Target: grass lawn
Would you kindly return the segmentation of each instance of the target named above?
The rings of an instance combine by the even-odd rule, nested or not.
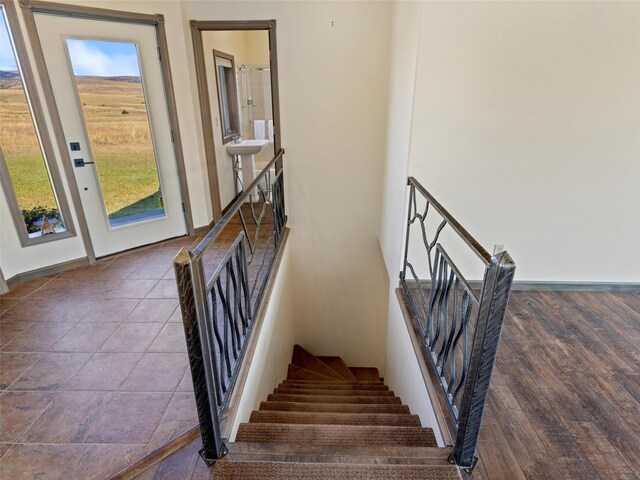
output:
[[[159,183],[142,85],[133,81],[112,80],[95,77],[80,77],[77,82],[83,111],[89,134],[95,165],[84,168],[96,168],[109,218],[117,218],[162,207],[159,191]],[[0,84],[0,142],[20,207],[25,210],[37,207],[57,208],[45,165],[40,150],[20,82]]]

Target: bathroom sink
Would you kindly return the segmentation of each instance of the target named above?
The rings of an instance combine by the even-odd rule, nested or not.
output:
[[[261,140],[244,140],[239,143],[230,143],[226,145],[227,152],[232,155],[252,155],[257,153],[266,147],[269,143],[269,141],[265,139]]]

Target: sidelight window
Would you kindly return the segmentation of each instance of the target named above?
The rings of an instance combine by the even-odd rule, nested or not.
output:
[[[40,129],[46,128],[42,111],[38,99],[34,98],[35,90],[30,68],[21,41],[11,29],[15,19],[12,5],[8,5],[3,2],[0,6],[0,176],[12,216],[23,246],[66,237],[73,234],[66,204],[62,205],[58,195],[62,190],[59,174],[55,166],[55,159],[48,134]]]

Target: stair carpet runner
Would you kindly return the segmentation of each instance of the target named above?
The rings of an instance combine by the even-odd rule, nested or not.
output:
[[[376,368],[349,368],[340,357],[316,357],[296,344],[287,377],[250,416],[249,422],[240,425],[234,442],[228,445],[229,453],[215,464],[212,478],[221,480],[294,479],[402,479],[445,480],[461,478],[457,467],[447,463],[448,450],[437,446],[433,430],[422,427],[418,416],[410,413],[409,408],[384,385]]]

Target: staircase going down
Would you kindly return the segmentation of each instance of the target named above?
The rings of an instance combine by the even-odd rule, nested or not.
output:
[[[376,368],[349,368],[340,357],[316,357],[296,344],[286,378],[250,416],[249,422],[240,425],[234,442],[227,444],[229,453],[216,463],[212,472],[212,478],[221,480],[294,479],[401,479],[444,480],[461,478],[457,467],[447,462],[448,449],[438,448],[433,430],[421,426],[419,417],[410,413],[409,408],[384,385]]]

